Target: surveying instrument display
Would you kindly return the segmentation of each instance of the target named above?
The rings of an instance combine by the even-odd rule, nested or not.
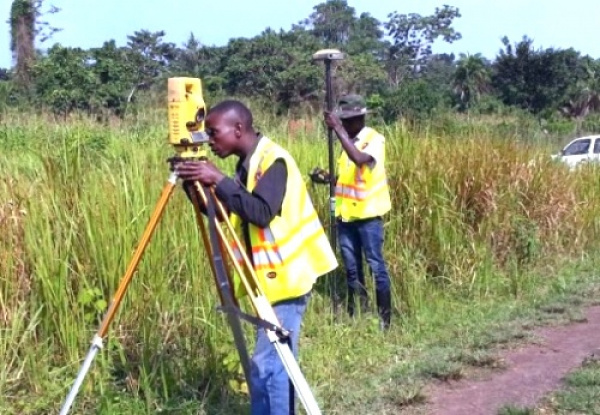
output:
[[[243,371],[248,383],[250,376],[250,362],[241,325],[242,319],[266,331],[269,340],[275,349],[285,368],[296,394],[308,415],[320,415],[321,411],[296,361],[290,345],[290,332],[281,326],[273,309],[259,284],[251,262],[245,250],[240,250],[243,264],[239,263],[231,246],[232,242],[238,246],[244,246],[235,232],[224,207],[216,196],[214,189],[195,181],[189,196],[193,204],[197,223],[202,238],[221,303],[220,311],[224,312],[231,328]],[[168,113],[169,133],[168,140],[175,150],[175,156],[168,161],[174,163],[188,159],[206,160],[206,151],[202,146],[208,142],[208,136],[204,130],[206,107],[203,99],[201,79],[177,77],[168,79]],[[177,184],[178,178],[176,170],[171,172],[140,240],[110,305],[97,332],[92,339],[91,346],[74,383],[60,411],[60,415],[67,415],[96,355],[103,346],[103,341],[154,231],[161,218]],[[251,314],[243,312],[233,294],[232,269],[238,274],[252,307]],[[293,403],[290,410],[294,414]]]

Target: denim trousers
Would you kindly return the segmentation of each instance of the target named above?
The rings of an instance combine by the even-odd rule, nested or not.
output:
[[[250,386],[251,400],[251,415],[289,415],[294,413],[290,407],[290,380],[273,344],[271,344],[264,329],[258,329],[255,349],[251,361]],[[290,338],[293,354],[297,357],[299,335],[302,321],[309,298],[309,294],[297,298],[273,304],[273,308],[282,327],[292,332]]]
[[[386,265],[383,256],[383,244],[384,238],[383,221],[380,217],[368,219],[345,222],[339,220],[337,222],[340,251],[346,272],[348,287],[356,291],[365,286],[365,280],[363,266],[363,255],[372,272],[375,282],[377,292],[385,292],[390,290],[390,280]]]

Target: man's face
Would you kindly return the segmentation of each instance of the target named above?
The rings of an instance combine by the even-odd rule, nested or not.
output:
[[[365,120],[365,116],[358,116],[356,117],[341,119],[342,125],[348,134],[353,136],[359,133],[364,126]]]
[[[235,152],[240,134],[240,124],[233,121],[232,117],[224,113],[209,113],[205,122],[205,130],[209,137],[209,145],[213,153],[221,158],[225,158]]]

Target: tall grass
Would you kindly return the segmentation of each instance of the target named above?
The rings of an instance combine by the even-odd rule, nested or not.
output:
[[[0,195],[0,330],[0,392],[0,408],[3,413],[55,413],[66,393],[140,237],[168,174],[165,113],[139,114],[134,122],[99,125],[82,118],[58,124],[44,117],[10,114],[1,124]],[[387,138],[387,168],[394,210],[386,217],[385,254],[393,280],[395,303],[407,324],[426,310],[439,310],[441,298],[448,295],[474,302],[496,297],[516,297],[535,288],[526,271],[537,264],[563,257],[574,257],[594,248],[599,228],[599,175],[593,165],[572,173],[545,158],[546,147],[520,142],[511,133],[504,136],[483,122],[483,127],[462,128],[449,134],[434,126],[416,132],[401,124],[380,127]],[[93,368],[78,399],[77,413],[124,411],[122,400],[128,396],[140,405],[139,413],[154,413],[167,407],[179,414],[187,404],[196,409],[221,408],[224,413],[236,413],[244,404],[239,385],[230,381],[238,376],[235,351],[225,320],[215,312],[216,295],[188,200],[179,191],[173,198],[144,256],[109,334],[106,347]],[[302,358],[319,397],[331,411],[343,399],[335,384],[344,382],[337,370],[322,363],[340,356],[321,339],[331,335],[349,349],[370,348],[368,339],[378,335],[349,324],[343,327],[331,313],[327,296],[317,289],[307,318]],[[289,149],[304,173],[317,165],[327,167],[327,148],[321,123],[314,120],[301,134],[289,134],[287,121],[260,112],[256,117],[262,131]],[[327,187],[308,186],[324,223],[328,225]],[[232,171],[233,160],[217,161],[224,170]],[[349,369],[363,367],[348,357]],[[368,338],[362,344],[359,333]],[[249,339],[253,329],[246,327]]]

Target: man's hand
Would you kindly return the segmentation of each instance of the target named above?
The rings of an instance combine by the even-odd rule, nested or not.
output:
[[[321,168],[317,167],[315,167],[308,176],[310,177],[312,182],[318,184],[328,184],[330,181],[330,173],[325,170]]]
[[[205,186],[211,186],[216,184],[226,176],[210,161],[184,161],[175,165],[175,170],[181,179],[189,181],[198,181]]]
[[[169,168],[171,172],[174,172],[179,164],[184,161],[184,159],[178,156],[174,156],[169,158],[168,157],[167,161],[169,164]]]
[[[333,113],[328,111],[324,111],[324,120],[326,125],[330,128],[337,132],[343,132],[344,130],[342,123],[340,119],[337,115]]]

